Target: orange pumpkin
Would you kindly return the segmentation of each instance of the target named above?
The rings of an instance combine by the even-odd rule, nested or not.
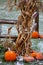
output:
[[[39,38],[43,38],[43,35],[40,35],[39,33]]]
[[[38,38],[38,34],[39,35],[37,31],[33,31],[32,36],[31,34],[32,38]]]
[[[16,60],[16,53],[13,51],[6,51],[4,55],[5,60],[8,61],[12,61]]]
[[[42,53],[37,53],[36,56],[37,61],[38,60],[42,60],[43,58],[43,57]]]
[[[29,62],[31,62],[35,60],[33,57],[29,56],[25,56],[23,57],[24,61]]]
[[[36,56],[36,52],[34,52],[30,54],[31,56],[35,58]]]

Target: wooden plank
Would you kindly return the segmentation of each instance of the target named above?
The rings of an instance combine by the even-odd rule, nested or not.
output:
[[[0,35],[0,38],[9,38],[9,35]],[[16,36],[12,35],[14,36],[10,36],[11,38],[16,39],[18,37],[15,35]]]
[[[0,24],[16,24],[17,22],[17,20],[10,20],[4,19],[0,19]]]

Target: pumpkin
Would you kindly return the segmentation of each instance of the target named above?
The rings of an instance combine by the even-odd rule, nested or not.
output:
[[[42,53],[37,53],[36,56],[37,61],[38,60],[42,60],[43,58],[43,57]]]
[[[43,38],[43,35],[40,35],[39,33],[39,38]]]
[[[31,56],[35,58],[37,53],[35,52],[34,52],[30,54]]]
[[[31,62],[35,60],[33,57],[29,56],[25,56],[23,57],[24,61],[29,62]]]
[[[38,34],[39,35],[37,31],[33,31],[32,36],[31,34],[32,38],[38,38]]]
[[[9,50],[5,52],[4,57],[6,61],[12,61],[16,60],[16,53],[15,52],[10,50],[9,52]]]

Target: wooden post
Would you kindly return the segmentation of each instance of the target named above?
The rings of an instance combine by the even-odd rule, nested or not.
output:
[[[1,30],[2,32],[1,28],[2,28],[0,23],[0,37],[1,35]],[[1,38],[0,40],[1,42]]]
[[[1,34],[1,24],[0,26],[0,36]]]
[[[39,32],[39,12],[37,7],[37,13],[38,13],[35,19],[35,21],[37,24],[35,30]]]

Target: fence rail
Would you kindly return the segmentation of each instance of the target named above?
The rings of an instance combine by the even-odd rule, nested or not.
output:
[[[0,35],[0,38],[9,38],[9,35]],[[16,39],[17,38],[16,34],[15,36],[10,36],[11,38]]]
[[[0,24],[16,24],[17,22],[17,20],[10,20],[4,19],[0,19]]]

